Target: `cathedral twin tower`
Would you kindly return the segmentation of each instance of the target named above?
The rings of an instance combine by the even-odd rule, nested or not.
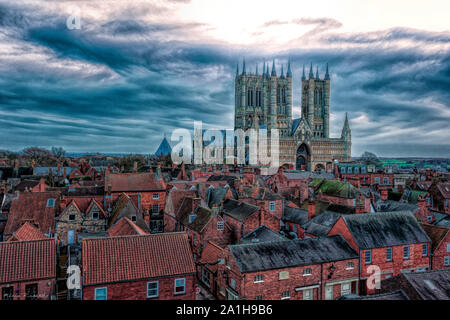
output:
[[[282,65],[281,70],[281,75],[277,76],[274,59],[270,73],[269,65],[264,62],[262,74],[258,74],[258,66],[254,74],[247,73],[244,60],[241,74],[238,65],[236,70],[235,87],[235,129],[262,128],[279,130],[280,138],[280,163],[301,170],[323,169],[334,160],[343,161],[351,160],[351,133],[347,117],[340,138],[329,138],[330,94],[330,78],[327,64],[324,78],[320,80],[317,66],[315,77],[311,63],[308,78],[306,78],[304,65],[301,83],[301,118],[292,119],[292,97],[293,93],[291,63],[287,64],[286,76]]]

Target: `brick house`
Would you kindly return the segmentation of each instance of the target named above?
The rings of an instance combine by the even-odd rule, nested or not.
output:
[[[380,267],[381,280],[387,278],[397,275],[402,272],[410,272],[428,270],[430,267],[430,258],[429,249],[431,246],[431,240],[423,230],[414,217],[410,212],[387,212],[383,213],[370,213],[366,214],[341,216],[332,227],[328,234],[329,236],[339,234],[341,234],[358,253],[360,258],[360,292],[363,294],[371,294],[375,291],[367,288],[367,278],[374,272],[369,272],[369,266],[374,265]]]
[[[283,211],[284,203],[284,198],[279,195],[272,192],[267,188],[257,187],[259,188],[252,188],[251,192],[245,197],[240,197],[239,200],[244,202],[258,206],[263,211],[269,213],[274,217],[281,221]],[[276,224],[279,225],[279,222]]]
[[[50,300],[55,294],[56,272],[56,245],[54,239],[46,239],[42,240],[1,242],[0,245],[0,284],[1,300]]]
[[[196,270],[189,244],[185,233],[163,233],[147,235],[84,239],[82,243],[82,270],[83,300],[195,300]]]
[[[218,273],[219,300],[230,300],[245,299],[252,300],[282,300],[286,299],[299,300],[308,300],[335,299],[344,294],[357,293],[358,283],[358,255],[342,236],[336,236],[310,239],[267,242],[228,246],[220,256],[222,262],[219,266]]]
[[[335,164],[335,174],[339,179],[339,181],[350,182],[356,187],[362,186],[363,187],[368,187],[372,185],[377,185],[383,189],[389,189],[393,188],[394,184],[394,174],[391,172],[386,172],[383,170],[376,170],[373,166],[357,163],[342,163],[340,164]]]
[[[138,226],[128,218],[126,217],[122,217],[113,225],[109,228],[107,232],[110,237],[120,236],[139,235],[144,235],[149,233],[145,231]]]
[[[203,286],[207,288],[210,293],[217,298],[217,278],[218,262],[219,256],[222,252],[223,248],[211,241],[208,241],[201,252],[201,255],[198,260],[196,264],[197,270],[197,277]]]
[[[186,231],[190,242],[193,253],[195,257],[194,261],[196,261],[196,257],[200,256],[202,250],[208,241],[212,241],[218,245],[225,246],[231,243],[232,239],[232,230],[229,225],[225,222],[223,217],[218,214],[218,208],[209,209],[199,206],[197,206],[193,211],[181,216],[179,222],[182,227],[182,231]]]
[[[140,199],[139,195],[134,195],[130,196],[123,192],[116,200],[112,208],[111,213],[108,218],[108,222],[107,227],[109,228],[122,218],[126,217],[136,224],[142,229],[147,232],[149,229],[147,221],[148,221],[148,215],[143,215],[140,204]]]
[[[246,234],[261,225],[265,225],[276,232],[280,232],[280,219],[277,218],[261,209],[257,206],[244,202],[228,199],[223,203],[222,214],[225,222],[231,227],[233,234],[232,241],[237,242]]]
[[[175,226],[177,222],[177,214],[182,203],[185,198],[196,198],[197,194],[195,190],[187,190],[171,189],[168,195],[164,211],[164,216],[163,223],[164,221],[164,226],[163,230],[167,232],[171,232],[176,231]]]
[[[55,231],[55,217],[60,209],[60,192],[29,192],[21,193],[19,192],[12,198],[10,210],[4,232],[4,240],[6,240],[26,222],[29,222],[34,225],[44,234],[53,238]]]
[[[419,223],[423,229],[431,239],[431,269],[435,270],[438,269],[446,269],[450,268],[450,228],[433,225],[426,223]]]
[[[48,186],[45,182],[44,178],[39,179],[41,180],[22,180],[19,184],[15,186],[14,190],[16,191],[23,192],[45,192],[48,187]]]
[[[450,214],[450,182],[440,182],[436,183],[433,183],[428,190],[429,194],[431,195],[432,207],[435,210],[444,213]]]

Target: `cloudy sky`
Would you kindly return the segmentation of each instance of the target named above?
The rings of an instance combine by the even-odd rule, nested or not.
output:
[[[332,81],[331,92],[331,136],[340,135],[345,113],[349,113],[353,142],[352,154],[357,156],[367,150],[383,156],[450,156],[450,23],[448,19],[450,5],[447,0],[408,1],[398,0],[367,1],[207,0],[145,0],[122,1],[116,0],[40,0],[14,1],[0,0],[0,148],[18,151],[28,146],[61,146],[72,152],[117,152],[154,153],[165,131],[169,137],[174,128],[193,129],[193,120],[202,120],[206,127],[233,127],[234,79],[236,63],[245,57],[248,69],[262,68],[263,59],[275,59],[278,72],[288,59],[292,60],[294,89],[294,117],[300,117],[300,82],[302,65],[313,62],[323,77],[325,63],[329,63]]]

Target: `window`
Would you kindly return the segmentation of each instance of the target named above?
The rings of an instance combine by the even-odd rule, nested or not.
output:
[[[152,199],[157,200],[159,199],[159,193],[153,193],[152,195]]]
[[[210,285],[210,272],[204,267],[202,267],[202,271],[201,278],[202,281],[209,289]]]
[[[367,250],[365,253],[365,264],[371,264],[372,262],[372,254],[371,250]]]
[[[254,278],[254,283],[257,283],[264,282],[264,275],[256,275]]]
[[[175,289],[174,293],[177,295],[178,294],[184,294],[185,292],[185,278],[178,278],[180,279],[175,279]]]
[[[310,268],[306,268],[304,269],[303,270],[303,276],[313,275],[312,274],[312,269]]]
[[[352,262],[348,262],[346,265],[346,270],[349,270],[354,269],[354,263]]]
[[[158,297],[159,293],[159,282],[157,281],[153,281],[151,282],[147,282],[147,298],[154,298]]]
[[[153,204],[152,207],[152,213],[156,214],[159,213],[159,204]]]
[[[389,178],[388,177],[384,177],[383,179],[383,183],[384,185],[388,185],[389,183]]]
[[[447,243],[446,246],[446,252],[450,252],[450,243]]]
[[[361,173],[366,173],[366,167],[361,167]]]
[[[51,198],[47,200],[47,207],[54,207],[55,205],[55,199]]]
[[[189,215],[189,220],[188,218],[189,223],[191,223],[196,219],[197,215],[193,214],[191,215]]]
[[[235,279],[230,277],[230,283],[229,281],[230,286],[232,289],[236,289],[236,283]]]
[[[11,287],[6,287],[2,288],[2,300],[13,300],[13,297],[14,287],[10,286]]]
[[[38,285],[36,284],[28,284],[30,285],[26,285],[25,289],[26,293],[26,300],[37,300],[38,296]]]
[[[95,210],[92,211],[92,219],[94,220],[98,220],[99,218],[99,211],[95,209]]]
[[[136,215],[132,215],[134,216],[131,216],[131,220],[132,222],[136,222],[137,218]]]
[[[346,295],[351,293],[351,283],[343,283],[341,286],[341,295]]]
[[[444,266],[450,266],[450,256],[446,256],[445,258],[444,256]]]
[[[309,289],[307,290],[303,290],[303,300],[313,300],[313,289]]]
[[[224,222],[222,221],[218,221],[217,224],[217,230],[219,231],[223,231],[224,229]]]
[[[95,288],[95,300],[107,300],[107,287],[102,287],[100,288]]]
[[[290,297],[290,293],[289,291],[285,291],[281,293],[281,297],[282,301],[284,299],[289,299]]]
[[[355,166],[354,171],[355,174],[359,174],[359,169],[360,168],[356,167]]]
[[[375,177],[375,179],[374,179],[376,184],[380,184],[380,178],[379,177]]]
[[[427,216],[427,221],[430,222],[434,219],[433,218],[432,216]]]
[[[254,300],[263,300],[263,296],[256,296]]]
[[[410,252],[409,248],[410,250],[409,246],[407,246],[403,248],[404,258],[406,260],[410,258]]]
[[[270,202],[269,203],[269,210],[271,211],[275,211],[275,205],[276,207],[275,202],[276,201],[272,201]]]
[[[76,220],[75,219],[75,214],[70,214],[69,216],[69,220],[72,221]]]
[[[388,261],[388,262],[392,261],[392,248],[387,248],[386,251],[386,261]]]
[[[424,257],[428,256],[428,244],[423,244],[422,247],[422,256]]]

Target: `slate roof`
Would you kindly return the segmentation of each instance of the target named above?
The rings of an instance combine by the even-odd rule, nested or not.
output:
[[[238,266],[241,273],[245,273],[252,272],[316,264],[341,260],[358,258],[358,254],[354,250],[341,235],[337,235],[329,237],[323,237],[304,239],[300,239],[285,241],[267,242],[252,244],[244,244],[228,246],[232,255]]]
[[[207,192],[207,198],[206,200],[208,207],[212,208],[213,205],[219,205],[222,200],[224,200],[225,196],[229,189],[227,188],[209,188]]]
[[[183,215],[180,220],[185,226],[199,233],[201,233],[202,232],[204,227],[208,224],[211,219],[215,217],[215,216],[212,211],[206,208],[202,207],[197,207],[192,211],[194,212]],[[195,220],[190,223],[189,222],[189,217],[191,214],[195,214],[196,216]]]
[[[230,199],[226,199],[223,204],[223,210],[222,208],[223,213],[228,215],[242,222],[243,222],[249,217],[259,210],[260,208],[257,206],[252,205],[245,202],[242,202]]]
[[[435,270],[423,272],[405,273],[403,275],[409,283],[415,290],[420,297],[424,300],[450,300],[450,269],[444,269],[442,270]]]
[[[192,197],[190,198],[196,197],[197,194],[195,190],[182,190],[172,189],[169,193],[167,198],[166,203],[164,210],[166,212],[172,215],[175,215],[181,205],[182,202],[184,197]]]
[[[351,199],[355,198],[362,192],[348,182],[343,182],[335,180],[324,180],[320,185],[315,191],[315,193],[321,192],[322,194],[337,197]]]
[[[240,244],[255,243],[267,242],[276,241],[280,241],[287,240],[288,242],[288,239],[284,237],[280,234],[272,230],[264,225],[261,225],[245,235],[245,236],[240,239]]]
[[[44,239],[46,240],[24,241],[0,242],[0,283],[11,283],[21,281],[25,281],[52,278],[56,278],[56,248],[55,239]]]
[[[282,220],[295,223],[300,225],[304,225],[308,220],[308,212],[305,210],[294,208],[287,205],[284,205]]]
[[[409,298],[403,290],[398,290],[391,292],[387,293],[377,294],[367,296],[349,295],[341,297],[339,300],[410,300]]]
[[[149,234],[146,232],[133,222],[129,219],[126,217],[122,217],[112,226],[108,229],[108,235],[111,237],[121,236],[136,235],[142,235]]]
[[[414,212],[418,210],[418,206],[414,204],[406,203],[397,201],[389,200],[384,200],[378,199],[380,200],[375,201],[374,209],[378,212],[382,212],[403,211],[409,211]]]
[[[26,222],[15,232],[14,232],[10,239],[7,240],[10,241],[22,241],[41,240],[48,239],[40,230],[33,225],[28,222]]]
[[[34,180],[22,180],[19,184],[15,186],[15,190],[18,191],[22,192],[29,188],[31,189],[39,185],[40,181]]]
[[[430,238],[423,230],[410,212],[387,212],[385,213],[371,213],[348,215],[342,217],[360,249],[367,249],[378,248],[402,245],[418,243],[431,242]]]
[[[184,232],[168,233],[135,236],[127,236],[104,238],[88,239],[84,239],[82,243],[83,284],[88,285],[145,279],[172,276],[186,274],[194,274],[196,270],[189,242]]]

